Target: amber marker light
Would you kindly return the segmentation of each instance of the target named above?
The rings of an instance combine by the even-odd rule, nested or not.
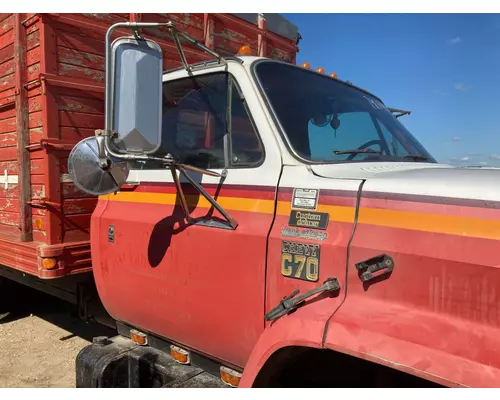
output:
[[[228,385],[234,387],[238,387],[239,384],[242,376],[242,374],[229,368],[223,366],[220,368],[220,372],[221,380]]]
[[[189,352],[183,349],[173,345],[170,348],[170,354],[173,359],[177,362],[181,364],[189,364],[190,362]]]
[[[134,329],[131,329],[130,332],[130,337],[132,341],[139,345],[143,346],[147,345],[147,335]]]
[[[57,266],[57,262],[55,258],[49,257],[47,258],[42,258],[42,265],[44,269],[46,269],[51,270],[56,268]]]

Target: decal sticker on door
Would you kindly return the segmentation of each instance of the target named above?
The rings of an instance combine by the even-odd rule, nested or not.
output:
[[[281,256],[281,274],[286,277],[315,282],[319,280],[320,252],[320,244],[314,244],[291,241],[282,241]]]
[[[319,189],[309,189],[295,188],[293,193],[292,204],[292,208],[299,209],[316,210],[318,201],[319,193]]]

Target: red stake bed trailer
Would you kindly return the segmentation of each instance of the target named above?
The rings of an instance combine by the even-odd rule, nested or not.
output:
[[[80,302],[79,288],[92,284],[90,245],[89,241],[90,217],[97,203],[97,198],[84,193],[76,188],[69,177],[67,169],[67,158],[74,145],[104,125],[104,80],[105,54],[104,38],[107,29],[116,22],[135,21],[173,22],[182,30],[222,55],[235,55],[242,45],[249,46],[254,54],[295,63],[299,36],[295,27],[277,14],[263,16],[258,14],[0,14],[0,275],[41,289],[70,301]],[[166,28],[147,33],[162,47],[164,54],[164,69],[176,68],[182,64],[175,46]],[[188,63],[207,59],[208,55],[196,47],[185,45]],[[124,31],[116,30],[115,35],[120,36]]]

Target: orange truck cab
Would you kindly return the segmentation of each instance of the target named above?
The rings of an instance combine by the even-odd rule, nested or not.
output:
[[[169,23],[123,23],[111,26],[106,35],[106,114],[104,127],[75,146],[69,156],[68,169],[73,181],[82,191],[100,195],[91,222],[92,265],[97,289],[104,307],[117,322],[119,335],[113,338],[101,337],[80,352],[75,363],[78,387],[160,387],[461,386],[496,386],[500,381],[499,280],[500,195],[498,170],[464,169],[438,163],[397,119],[378,97],[347,82],[303,66],[248,54],[243,48],[240,55],[224,57]],[[162,73],[162,48],[140,33],[160,28],[168,30],[183,62],[180,68]],[[183,42],[203,50],[213,58],[207,62],[189,63]],[[129,29],[132,34],[111,40],[115,29]]]

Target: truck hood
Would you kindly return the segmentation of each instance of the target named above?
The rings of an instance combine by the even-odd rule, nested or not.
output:
[[[359,179],[366,180],[364,190],[387,193],[396,193],[483,200],[488,201],[500,201],[500,169],[464,168],[460,168],[443,164],[417,163],[352,163],[348,164],[312,165],[310,170],[317,176],[334,179]]]

